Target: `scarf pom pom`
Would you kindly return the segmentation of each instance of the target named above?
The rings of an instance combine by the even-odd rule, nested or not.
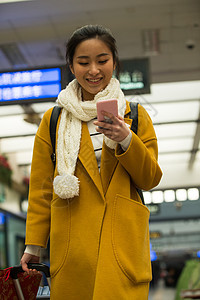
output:
[[[79,195],[79,181],[77,177],[73,175],[67,174],[63,175],[60,175],[56,176],[53,183],[54,191],[59,197],[63,199],[72,198]]]

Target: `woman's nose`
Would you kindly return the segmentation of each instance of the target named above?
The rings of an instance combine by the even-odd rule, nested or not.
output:
[[[91,64],[89,70],[89,74],[93,75],[93,76],[98,74],[99,73],[99,69],[98,66],[94,63],[95,64]]]

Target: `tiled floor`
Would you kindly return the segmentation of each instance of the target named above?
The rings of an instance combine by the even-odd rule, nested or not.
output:
[[[160,280],[155,288],[151,289],[150,290],[149,296],[148,300],[174,300],[175,296],[175,289],[173,288],[165,287],[164,282],[161,280]]]

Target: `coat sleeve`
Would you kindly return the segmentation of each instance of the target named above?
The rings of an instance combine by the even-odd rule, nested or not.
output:
[[[52,147],[50,139],[49,126],[50,118],[52,110],[53,109],[49,109],[44,115],[35,137],[31,169],[28,203],[28,207],[26,227],[26,244],[32,245],[36,245],[46,247],[48,240],[50,228],[50,205],[52,197],[53,188],[52,184],[53,180],[54,167],[51,159]]]
[[[135,185],[139,188],[143,190],[149,190],[158,185],[162,176],[162,172],[159,166],[157,161],[158,155],[158,148],[156,135],[153,126],[152,122],[148,114],[144,108],[140,105],[138,105],[138,131],[137,136],[133,131],[131,141],[127,151],[123,152],[119,144],[116,148],[115,155],[119,161],[130,175]]]

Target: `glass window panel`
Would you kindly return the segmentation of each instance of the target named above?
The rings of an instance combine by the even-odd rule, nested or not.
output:
[[[161,153],[164,152],[183,151],[187,151],[191,150],[193,143],[193,139],[191,138],[178,138],[180,139],[175,139],[159,140],[158,143],[159,152]]]
[[[172,122],[178,121],[197,120],[199,111],[199,101],[188,101],[186,102],[179,103],[177,102],[173,103],[153,104],[157,113],[152,118],[153,123]]]
[[[21,151],[23,152],[27,150],[28,150],[32,151],[34,142],[34,136],[30,136],[30,137],[11,138],[7,139],[2,139],[1,144],[1,149],[2,153],[5,153]]]
[[[194,136],[196,128],[196,124],[195,122],[191,122],[192,123],[169,124],[167,125],[155,125],[154,128],[155,129],[158,140],[158,141],[165,138],[176,137],[190,137]]]
[[[197,81],[178,82],[166,83],[162,83],[152,84],[151,87],[151,94],[146,94],[141,97],[141,102],[143,99],[143,103],[148,102],[150,103],[155,102],[173,101],[178,100],[199,99],[200,91],[200,81],[195,80]]]
[[[199,200],[199,190],[196,188],[189,188],[187,192],[188,192],[188,200],[195,201],[195,200]]]
[[[144,192],[143,193],[145,204],[150,204],[152,200],[151,199],[151,192],[146,192],[148,191]]]
[[[179,201],[186,201],[187,199],[187,193],[186,189],[180,189],[176,190],[176,199]]]
[[[13,114],[19,114],[24,113],[24,112],[23,108],[19,105],[7,105],[3,106],[0,106],[0,116],[3,116]]]
[[[174,202],[175,200],[175,191],[173,190],[165,190],[164,193],[164,201],[167,202]]]
[[[38,103],[32,104],[32,107],[36,113],[37,111],[38,113],[47,111],[47,110],[56,105],[56,103],[54,102],[46,102],[44,103]]]
[[[152,194],[152,202],[155,203],[162,203],[164,200],[164,196],[162,191],[153,191]]]
[[[187,164],[190,158],[190,153],[184,152],[186,153],[179,153],[163,154],[159,154],[158,159],[158,161],[161,165],[166,164],[172,163],[173,164],[181,163],[186,162]]]
[[[20,116],[16,116],[4,117],[0,118],[0,137],[7,136],[11,136],[23,134],[35,134],[38,128],[36,124],[32,124],[28,123],[23,120],[23,115],[18,115]]]

